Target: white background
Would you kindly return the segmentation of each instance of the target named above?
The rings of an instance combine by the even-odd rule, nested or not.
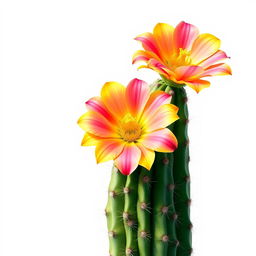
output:
[[[157,22],[165,22],[175,25],[182,20],[198,25],[201,32],[209,32],[222,39],[222,48],[231,58],[229,62],[233,70],[233,76],[211,78],[212,86],[198,95],[188,87],[190,123],[192,194],[192,218],[194,225],[193,244],[195,256],[234,255],[255,255],[256,208],[255,203],[256,190],[255,143],[255,92],[256,57],[255,14],[255,0],[231,1],[180,0],[136,1],[64,1],[51,0],[37,1],[9,1],[2,2],[3,31],[1,35],[2,55],[1,129],[1,196],[1,256],[77,256],[88,255],[99,256],[108,255],[108,240],[104,214],[111,163],[96,165],[93,148],[80,148],[83,132],[75,122],[85,111],[84,102],[90,97],[99,95],[101,86],[107,81],[113,80],[126,84],[135,77],[152,82],[159,76],[151,70],[136,70],[131,63],[131,55],[141,46],[132,39],[140,33],[151,31]]]

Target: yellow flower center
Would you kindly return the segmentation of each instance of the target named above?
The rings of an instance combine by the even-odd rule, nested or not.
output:
[[[129,142],[133,142],[135,141],[141,136],[142,130],[139,124],[135,121],[130,121],[126,123],[122,123],[120,127],[120,134],[123,139],[124,140]]]
[[[142,133],[142,129],[140,124],[129,114],[124,117],[124,118],[121,122],[120,126],[119,127],[119,133],[123,140],[127,141],[128,142],[132,142],[136,141],[140,137]]]
[[[166,63],[171,67],[174,68],[181,66],[186,66],[191,64],[192,60],[190,54],[191,56],[191,52],[185,49],[180,48],[178,54],[176,53],[172,56],[171,60]]]
[[[177,60],[179,63],[180,64],[183,66],[185,65],[189,65],[191,62],[191,58],[190,53],[191,55],[190,51],[189,51],[185,49],[180,48],[179,51],[179,55]]]

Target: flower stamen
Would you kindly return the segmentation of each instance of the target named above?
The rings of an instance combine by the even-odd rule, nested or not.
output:
[[[192,60],[190,54],[191,56],[191,52],[186,49],[179,48],[179,53],[175,53],[172,57],[170,61],[168,63],[170,67],[175,68],[181,66],[187,66],[191,64]]]
[[[135,121],[127,121],[129,122],[122,123],[120,126],[119,132],[122,139],[128,142],[133,142],[137,140],[141,135],[142,131],[141,126]]]

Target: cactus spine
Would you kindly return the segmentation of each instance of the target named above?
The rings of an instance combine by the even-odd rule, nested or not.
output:
[[[108,224],[110,247],[110,256],[186,256],[190,255],[192,251],[191,244],[191,230],[192,226],[189,215],[190,197],[190,179],[188,167],[189,158],[187,128],[188,121],[187,98],[186,93],[183,87],[177,87],[177,85],[165,80],[160,80],[153,90],[161,90],[173,93],[172,103],[179,107],[179,118],[170,128],[177,137],[179,144],[177,150],[173,153],[156,153],[156,157],[151,172],[140,166],[129,176],[123,176],[115,167],[113,170],[109,190],[109,197],[106,211]]]

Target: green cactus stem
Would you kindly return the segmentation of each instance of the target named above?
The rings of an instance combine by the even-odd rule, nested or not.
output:
[[[138,252],[137,230],[137,222],[138,224],[137,215],[137,210],[138,188],[138,184],[139,172],[135,171],[127,177],[126,183],[124,188],[123,188],[125,203],[124,201],[123,220],[125,229],[126,239],[126,246],[125,255],[130,256],[134,256],[139,255]]]
[[[169,219],[167,223],[168,229],[168,235],[170,238],[170,242],[168,246],[168,256],[176,256],[177,250],[178,245],[179,247],[179,241],[177,240],[176,227],[177,215],[175,205],[174,195],[175,191],[174,170],[173,171],[174,163],[174,155],[173,153],[171,154],[165,154],[164,163],[170,166],[167,166],[168,170],[168,183],[167,187],[168,193],[168,204],[169,202],[168,215]],[[176,105],[175,95],[173,89],[168,86],[165,91],[172,95],[172,99],[171,102],[172,104]],[[175,122],[168,127],[172,132],[174,129]]]
[[[176,241],[175,218],[173,218],[175,213],[173,197],[173,191],[171,188],[173,184],[173,154],[167,153],[156,153],[156,158],[152,170],[152,175],[153,185],[152,192],[153,196],[152,198],[153,204],[152,227],[152,234],[153,238],[152,243],[152,255],[171,256],[175,256],[176,248]]]
[[[192,238],[191,231],[192,225],[190,219],[190,205],[191,201],[190,196],[190,178],[188,164],[189,166],[189,142],[187,132],[188,123],[188,119],[187,96],[184,87],[178,88],[172,87],[174,94],[173,100],[175,105],[179,107],[178,116],[179,114],[180,119],[175,122],[174,125],[173,131],[178,141],[178,148],[174,151],[173,155],[174,159],[173,165],[174,185],[174,197],[176,213],[176,230],[178,242],[177,252],[177,256],[186,256],[191,254],[192,250]]]
[[[106,209],[106,214],[108,225],[109,242],[110,246],[109,250],[110,256],[123,256],[125,252],[126,246],[126,239],[124,225],[122,218],[122,214],[124,207],[124,200],[123,189],[125,185],[127,177],[121,174],[117,168],[113,167],[110,185],[109,186],[108,197],[108,201]]]
[[[151,202],[152,180],[152,172],[147,170],[142,167],[137,168],[140,173],[139,175],[138,192],[137,213],[138,221],[138,241],[139,255],[142,256],[150,256],[151,254],[151,219],[152,204]]]

